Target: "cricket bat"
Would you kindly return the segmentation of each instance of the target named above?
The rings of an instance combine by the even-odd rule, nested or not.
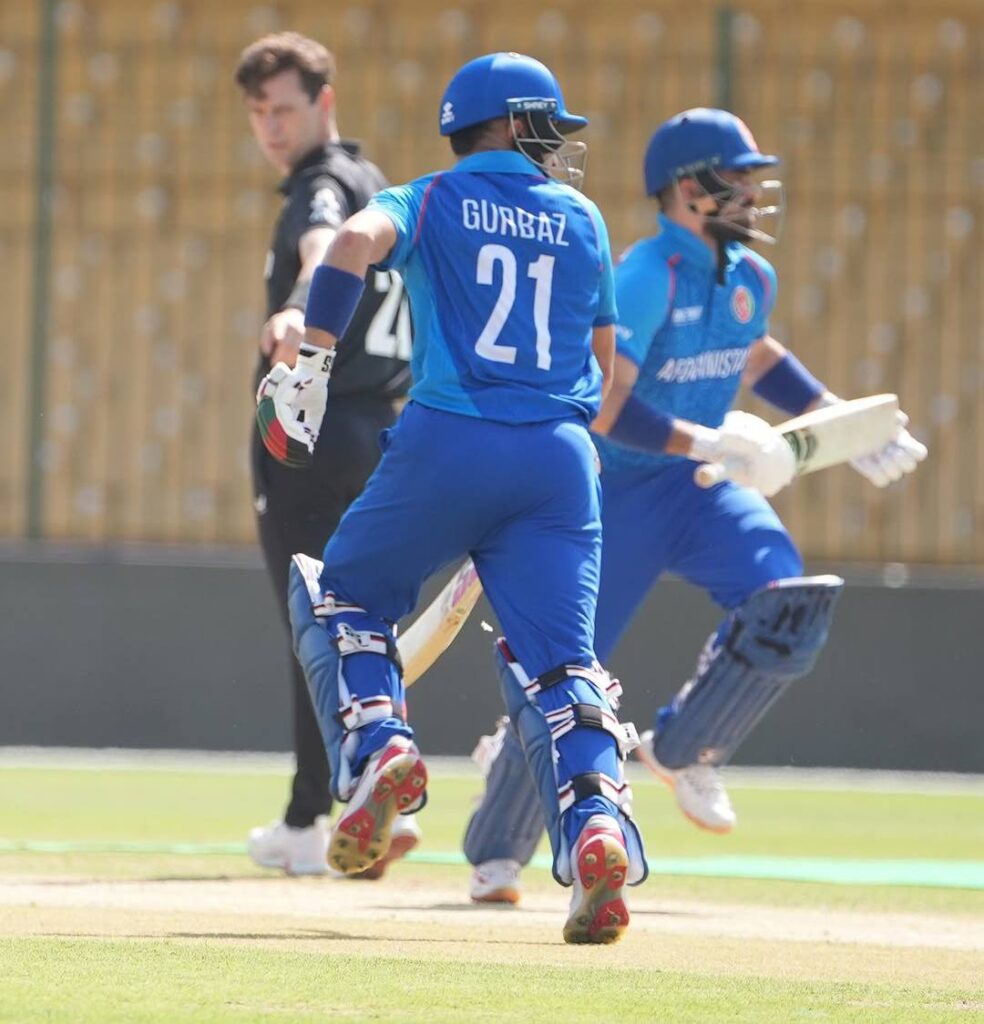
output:
[[[460,567],[434,600],[396,641],[403,665],[404,685],[409,687],[435,662],[454,640],[482,593],[482,586],[473,562],[469,557]]]
[[[779,424],[776,428],[789,444],[796,461],[796,475],[800,476],[852,460],[877,450],[894,439],[899,429],[898,398],[893,394],[882,394],[842,402],[809,412]],[[722,463],[703,463],[694,471],[694,480],[701,488],[708,488],[728,478],[727,469]]]

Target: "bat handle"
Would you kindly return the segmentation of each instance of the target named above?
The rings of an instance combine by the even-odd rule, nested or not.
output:
[[[726,468],[721,462],[713,462],[711,463],[703,463],[695,469],[693,478],[695,483],[703,489],[707,489],[727,479],[728,476]]]

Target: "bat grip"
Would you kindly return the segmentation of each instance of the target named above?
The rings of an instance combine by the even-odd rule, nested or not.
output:
[[[713,462],[711,463],[703,463],[695,469],[693,478],[695,483],[703,489],[707,489],[727,479],[728,476],[726,468],[721,462]]]

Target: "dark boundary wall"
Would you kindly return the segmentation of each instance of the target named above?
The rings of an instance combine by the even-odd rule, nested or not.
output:
[[[251,552],[186,549],[103,550],[26,545],[0,548],[0,745],[289,750],[285,643],[276,602],[255,556]],[[984,576],[971,574],[949,576],[892,565],[883,570],[840,570],[849,579],[828,644],[813,675],[794,686],[739,752],[736,762],[761,765],[809,765],[984,772],[980,719],[984,658]],[[669,580],[657,587],[625,638],[612,667],[627,689],[623,718],[647,725],[657,704],[672,694],[689,673],[696,653],[718,618],[705,597],[679,581]],[[452,648],[409,695],[410,710],[423,749],[432,753],[465,754],[501,712],[488,632],[479,623],[495,621],[483,601]]]

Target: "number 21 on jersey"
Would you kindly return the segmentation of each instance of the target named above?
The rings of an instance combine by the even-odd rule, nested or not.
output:
[[[477,265],[477,282],[482,285],[493,286],[496,264],[501,264],[501,288],[491,314],[476,343],[475,350],[480,356],[495,362],[514,364],[518,355],[516,347],[498,343],[498,339],[512,310],[516,298],[517,260],[511,249],[499,244],[486,244],[479,251]],[[535,281],[533,317],[536,334],[537,368],[549,371],[551,364],[549,318],[555,256],[542,254],[527,266],[527,276]]]

